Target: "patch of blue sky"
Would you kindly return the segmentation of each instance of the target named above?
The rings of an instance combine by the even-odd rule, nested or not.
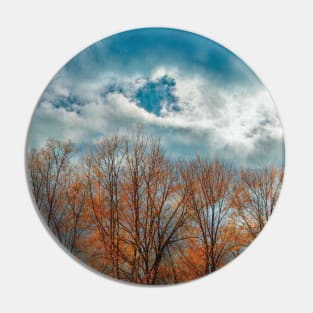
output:
[[[74,111],[78,113],[79,115],[80,111],[78,107],[82,104],[80,100],[77,96],[71,94],[67,96],[62,96],[56,97],[51,101],[53,105],[55,108],[59,108],[61,107],[65,109],[67,111],[72,112]]]
[[[160,78],[156,80],[151,80],[147,82],[140,88],[136,92],[133,99],[139,106],[144,108],[145,110],[158,116],[161,116],[162,110],[164,105],[166,106],[166,110],[174,111],[175,112],[179,111],[179,108],[177,104],[178,98],[174,95],[174,91],[176,83],[174,79],[166,75],[165,75]]]

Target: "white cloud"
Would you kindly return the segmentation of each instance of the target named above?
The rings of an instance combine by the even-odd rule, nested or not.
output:
[[[109,73],[100,77],[95,81],[85,81],[74,85],[62,75],[56,78],[49,86],[35,113],[29,136],[29,146],[34,147],[41,146],[48,137],[58,138],[64,140],[69,139],[78,144],[87,144],[96,141],[98,137],[111,132],[117,128],[121,130],[137,122],[162,133],[163,141],[172,154],[178,156],[180,152],[175,151],[175,145],[178,150],[185,146],[187,151],[189,146],[200,149],[210,156],[237,160],[242,163],[253,162],[257,159],[256,153],[260,153],[260,142],[264,141],[276,143],[278,147],[261,155],[263,163],[276,158],[272,154],[280,154],[279,158],[283,163],[283,135],[279,119],[273,103],[268,93],[263,87],[252,92],[246,89],[239,90],[225,89],[210,83],[210,80],[199,75],[185,75],[176,68],[166,68],[162,67],[155,70],[152,74],[150,80],[156,80],[165,75],[175,79],[176,84],[173,91],[178,100],[179,111],[168,110],[168,106],[164,105],[160,117],[150,113],[138,106],[131,99],[135,92],[147,82],[147,78],[138,76],[126,77],[117,77]],[[85,104],[79,107],[80,113],[66,111],[63,107],[55,108],[52,103],[55,98],[61,96],[66,97],[71,94],[75,95]],[[119,86],[121,92],[110,92],[108,86]]]

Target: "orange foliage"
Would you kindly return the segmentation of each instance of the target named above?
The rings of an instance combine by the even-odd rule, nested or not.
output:
[[[146,136],[139,130],[124,137],[117,134],[103,138],[94,151],[75,162],[71,162],[71,157],[74,153],[72,144],[49,139],[44,149],[30,151],[27,161],[31,188],[39,210],[53,233],[71,252],[91,267],[101,272],[126,281],[147,284],[168,284],[192,280],[219,269],[241,253],[260,232],[271,215],[279,193],[283,176],[282,169],[270,168],[266,167],[260,170],[241,169],[240,172],[218,161],[211,162],[207,159],[198,157],[189,161],[167,159],[158,139]]]

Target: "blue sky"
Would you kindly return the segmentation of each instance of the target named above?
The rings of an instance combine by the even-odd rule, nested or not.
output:
[[[171,157],[194,157],[197,153],[212,159],[218,158],[236,165],[256,167],[266,164],[282,165],[284,161],[284,150],[283,133],[280,121],[270,95],[256,76],[241,60],[228,50],[213,41],[192,33],[178,30],[161,28],[146,28],[121,33],[102,40],[84,50],[67,63],[54,77],[42,95],[35,112],[29,134],[28,147],[32,148],[42,146],[48,137],[64,140],[71,140],[82,150],[96,143],[103,135],[113,132],[117,129],[122,132],[137,124],[143,125],[146,131],[159,136],[167,154]]]
[[[103,40],[87,48],[69,62],[64,68],[66,72],[76,78],[95,78],[104,71],[112,71],[123,74],[137,74],[149,76],[156,67],[177,65],[183,70],[190,73],[200,73],[210,75],[212,79],[219,81],[222,85],[226,83],[254,83],[251,79],[254,75],[245,65],[240,59],[235,57],[230,51],[210,40],[192,33],[171,29],[149,28],[151,29],[140,29],[121,33]]]

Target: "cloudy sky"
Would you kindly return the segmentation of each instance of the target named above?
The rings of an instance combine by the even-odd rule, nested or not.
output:
[[[159,136],[168,156],[173,158],[182,157],[188,158],[193,157],[198,153],[211,159],[218,158],[238,166],[258,167],[267,164],[282,165],[284,161],[283,131],[276,109],[268,92],[252,71],[237,57],[225,48],[210,40],[191,33],[169,29],[150,28],[125,32],[102,40],[84,50],[67,63],[54,77],[44,92],[37,106],[29,131],[28,148],[37,148],[43,145],[48,137],[72,141],[79,151],[83,151],[98,141],[103,135],[111,133],[117,129],[121,132],[137,124],[143,125],[146,131]]]

